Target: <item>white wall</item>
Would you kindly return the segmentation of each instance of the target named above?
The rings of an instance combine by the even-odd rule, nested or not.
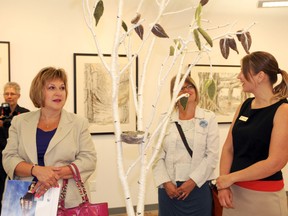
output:
[[[18,0],[0,0],[0,41],[11,41],[11,80],[19,83],[23,89],[19,104],[33,110],[35,109],[28,96],[31,81],[37,72],[42,68],[49,65],[66,68],[69,78],[69,95],[65,108],[69,111],[74,112],[73,77],[73,53],[96,53],[95,45],[83,19],[81,0],[28,0],[24,1]],[[251,51],[264,50],[273,53],[278,60],[281,68],[288,70],[287,54],[287,41],[288,29],[287,22],[288,14],[284,17],[278,16],[262,17],[261,14],[247,15],[243,10],[236,14],[228,15],[223,13],[219,14],[212,10],[218,1],[211,1],[203,15],[211,20],[211,26],[216,26],[230,22],[237,21],[236,28],[248,27],[254,21],[259,22],[251,30],[253,40]],[[116,151],[113,135],[95,135],[93,138],[98,154],[97,170],[93,176],[90,190],[95,190],[92,194],[92,202],[108,201],[110,208],[125,206],[123,194],[118,178],[116,160]],[[104,52],[110,53],[111,45],[110,41],[113,37],[113,25],[111,19],[103,19],[99,25],[101,29],[100,37]],[[231,53],[228,60],[221,58],[217,42],[212,52],[212,63],[217,64],[234,65],[239,63],[241,57],[245,54],[239,46],[240,54]],[[165,18],[162,25],[169,24],[173,26],[166,30],[170,36],[177,36],[187,25],[185,17],[192,14],[187,12],[178,20],[171,18]],[[149,69],[152,72],[158,71],[159,60],[166,53],[167,41],[159,41],[158,49],[154,54],[153,61]],[[157,203],[157,195],[152,176],[150,172],[147,183],[146,205]],[[138,154],[138,149],[134,146],[124,146],[125,165],[128,166]],[[132,172],[129,181],[132,187],[132,198],[136,205],[138,172]],[[105,1],[106,16],[111,15],[118,1]],[[230,124],[220,125],[220,132],[221,144],[223,143]],[[163,111],[169,100],[168,87],[167,85],[167,94],[163,94],[161,102]],[[125,16],[131,15],[136,1],[130,0],[127,9]],[[151,81],[146,89],[148,95],[154,95],[155,89],[154,85]],[[148,15],[154,12],[152,3],[144,12]],[[150,109],[151,98],[145,99],[145,106]],[[286,183],[288,178],[286,167],[284,173]],[[150,73],[149,80],[153,80],[154,73]],[[207,63],[207,59],[203,59],[200,63]],[[179,1],[175,0],[174,7],[178,5]],[[1,103],[4,98],[0,98]]]

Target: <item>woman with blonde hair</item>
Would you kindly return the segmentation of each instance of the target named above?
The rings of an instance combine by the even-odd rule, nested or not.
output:
[[[211,216],[212,212],[212,198],[211,191],[209,187],[209,181],[215,177],[215,170],[218,162],[219,140],[218,126],[214,112],[203,109],[198,106],[199,100],[199,93],[194,81],[189,75],[185,80],[185,82],[180,91],[179,95],[184,94],[188,94],[188,100],[185,109],[178,100],[175,106],[175,111],[172,115],[168,126],[166,132],[161,149],[153,167],[153,173],[158,190],[159,216]],[[176,77],[171,80],[170,90],[172,96]]]

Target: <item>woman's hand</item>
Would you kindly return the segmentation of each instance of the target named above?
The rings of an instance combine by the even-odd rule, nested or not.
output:
[[[40,197],[44,194],[45,194],[47,190],[48,190],[52,187],[59,187],[58,181],[60,178],[57,173],[57,172],[60,168],[59,167],[45,166],[35,166],[33,170],[33,175],[37,177],[38,181],[35,186],[34,188],[35,194],[36,197]]]
[[[163,185],[168,196],[172,199],[180,196],[179,192],[177,190],[177,186],[170,181],[163,184]]]
[[[234,208],[233,205],[233,195],[231,190],[229,189],[231,188],[226,188],[228,189],[222,189],[218,191],[218,198],[221,206],[225,207],[226,208]]]
[[[185,181],[181,186],[177,188],[177,190],[180,195],[178,198],[178,199],[185,200],[193,189],[195,188],[196,184],[192,179],[188,179],[190,180]]]
[[[228,188],[233,184],[234,184],[233,180],[232,179],[231,174],[227,174],[229,175],[223,175],[219,176],[216,180],[216,186],[218,190],[222,190],[223,189]]]

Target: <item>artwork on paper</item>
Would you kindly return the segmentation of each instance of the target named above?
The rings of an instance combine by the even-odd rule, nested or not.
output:
[[[192,68],[191,72],[191,76],[195,81],[198,86],[199,90],[200,97],[200,101],[199,105],[203,108],[213,111],[216,114],[218,123],[231,123],[235,112],[239,105],[246,99],[251,95],[243,92],[241,83],[237,77],[240,71],[240,66],[211,65],[213,66],[211,68],[210,65],[197,65]]]
[[[1,88],[0,92],[1,96],[3,94],[2,89],[3,86],[9,81],[10,81],[10,42],[8,42],[0,41],[0,84]],[[2,101],[1,99],[0,102]]]
[[[77,89],[75,100],[75,112],[81,114],[87,118],[90,124],[90,131],[92,134],[101,133],[113,133],[113,122],[114,120],[112,110],[112,95],[113,93],[111,76],[109,75],[100,61],[97,55],[87,55],[75,54],[74,58],[75,66],[75,89]],[[119,82],[118,104],[120,123],[124,130],[135,130],[136,124],[136,118],[135,109],[133,105],[133,100],[130,86],[131,84],[129,69],[121,74]],[[123,62],[120,61],[119,67],[123,68],[127,61],[123,56]],[[109,55],[105,58],[111,58]]]

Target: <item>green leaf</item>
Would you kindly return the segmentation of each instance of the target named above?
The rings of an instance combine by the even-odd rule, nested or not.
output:
[[[197,23],[197,24],[200,28],[201,24],[201,18],[202,6],[199,2],[199,4],[195,11],[195,19]]]
[[[213,42],[211,38],[207,32],[203,29],[200,27],[199,26],[198,30],[202,36],[203,36],[206,41],[210,46],[211,47],[213,47]]]
[[[102,0],[100,0],[97,4],[95,9],[94,12],[94,16],[96,23],[96,27],[98,23],[103,14],[104,10],[104,5]]]
[[[125,22],[123,20],[122,23],[122,27],[127,33],[128,29],[128,28]]]
[[[170,46],[170,49],[169,56],[173,56],[175,51],[174,47],[172,46]]]
[[[177,49],[180,50],[182,46],[180,39],[175,39],[173,40],[175,44],[176,46],[177,44]]]
[[[208,79],[210,80],[206,80],[204,88],[205,91],[207,91],[208,97],[212,100],[213,100],[216,94],[216,84],[214,80],[212,79]]]
[[[208,91],[207,90],[212,82],[212,79],[209,79],[205,81],[204,87],[204,91]]]
[[[193,30],[194,38],[195,42],[199,50],[201,51],[201,42],[199,37],[199,33],[198,33],[197,29],[195,29]]]
[[[188,100],[188,97],[183,97],[180,99],[180,103],[184,110],[186,109]]]
[[[200,17],[202,10],[202,6],[203,5],[199,4],[195,11],[195,20],[201,19],[200,18]]]

